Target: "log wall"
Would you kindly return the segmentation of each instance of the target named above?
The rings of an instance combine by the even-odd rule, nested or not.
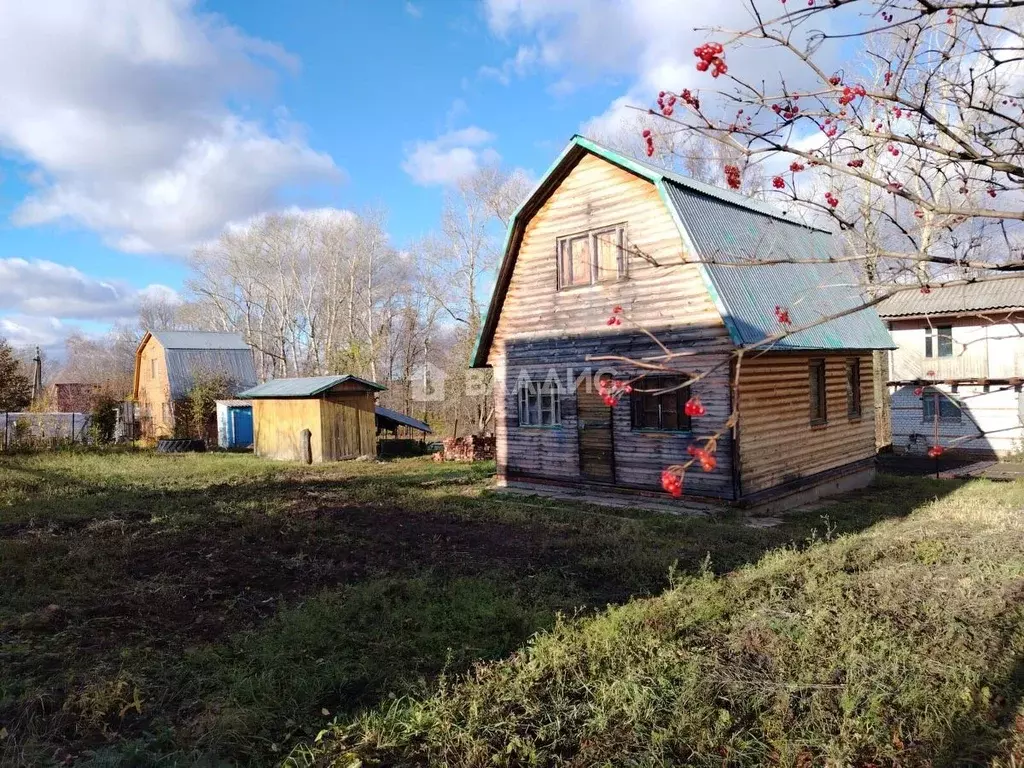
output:
[[[744,357],[740,370],[739,411],[739,469],[742,493],[746,495],[874,456],[875,450],[872,378],[872,356],[868,354],[799,354],[781,353]],[[826,359],[827,423],[814,426],[810,425],[810,398],[809,367],[810,359]],[[853,419],[847,415],[846,360],[855,357],[860,360],[861,416]]]

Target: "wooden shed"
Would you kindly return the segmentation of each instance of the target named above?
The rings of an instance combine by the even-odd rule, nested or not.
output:
[[[251,399],[253,408],[254,450],[257,456],[282,460],[303,460],[302,431],[309,429],[311,437],[311,456],[314,463],[350,459],[365,455],[376,456],[375,394],[385,389],[382,385],[350,375],[275,379],[241,393],[240,397]]]

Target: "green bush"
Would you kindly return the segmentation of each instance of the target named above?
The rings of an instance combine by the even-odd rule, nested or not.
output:
[[[107,393],[103,393],[97,397],[92,409],[90,428],[93,440],[99,444],[109,444],[114,441],[117,423],[117,410],[120,404],[117,398]]]

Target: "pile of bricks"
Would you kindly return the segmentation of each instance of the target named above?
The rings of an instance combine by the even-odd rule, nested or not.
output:
[[[471,435],[457,438],[447,438],[443,440],[443,450],[433,454],[434,461],[473,461],[494,460],[496,442],[494,436],[483,436]]]

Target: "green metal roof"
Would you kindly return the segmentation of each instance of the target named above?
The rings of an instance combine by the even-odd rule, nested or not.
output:
[[[837,315],[835,319],[795,333],[770,345],[774,349],[834,350],[896,348],[887,330],[872,307],[853,312],[863,302],[854,273],[847,263],[834,260],[840,251],[838,243],[830,232],[803,224],[771,204],[691,179],[616,152],[577,134],[511,219],[497,282],[472,358],[473,367],[484,367],[526,223],[585,154],[592,153],[655,184],[683,238],[701,258],[698,268],[736,346],[754,345],[780,330],[774,311],[775,305],[786,306],[796,327]],[[745,260],[787,256],[820,263],[779,263],[757,266],[739,263]]]
[[[333,375],[329,376],[273,379],[240,393],[237,397],[254,399],[271,398],[292,398],[313,397],[329,390],[342,383],[350,381],[358,383],[372,390],[382,391],[387,388],[374,382],[351,375]]]

